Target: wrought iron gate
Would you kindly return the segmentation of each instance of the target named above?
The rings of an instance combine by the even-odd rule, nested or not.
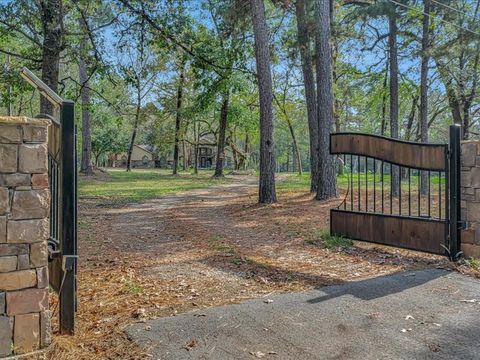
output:
[[[354,239],[440,254],[445,254],[453,258],[459,253],[460,205],[460,127],[453,124],[450,128],[450,144],[426,144],[410,142],[380,136],[357,133],[336,133],[330,135],[330,154],[340,154],[343,162],[347,191],[342,203],[330,213],[330,233]],[[425,182],[422,188],[422,177]]]
[[[50,210],[50,236],[48,241],[49,259],[49,279],[51,287],[59,294],[59,312],[60,332],[64,334],[74,334],[74,329],[76,306],[77,241],[77,178],[76,155],[76,135],[74,121],[74,103],[59,96],[29,70],[23,67],[21,75],[47,99],[54,105],[56,116],[40,115],[38,117],[48,117],[52,123],[49,128],[48,147],[48,153],[49,185],[51,197]]]

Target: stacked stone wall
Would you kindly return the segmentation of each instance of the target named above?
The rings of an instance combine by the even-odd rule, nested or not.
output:
[[[47,160],[48,156],[47,143],[49,121],[45,120],[33,119],[22,117],[0,117],[0,357],[26,353],[39,349],[48,345],[50,341],[50,314],[48,308],[48,261],[47,240],[49,232],[49,198]]]

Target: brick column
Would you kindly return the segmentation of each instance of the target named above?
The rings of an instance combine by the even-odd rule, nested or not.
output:
[[[47,240],[49,233],[49,200],[47,156],[47,141],[49,121],[22,117],[0,117],[0,357],[29,352],[47,346],[51,339],[50,316],[48,308],[48,261]]]
[[[461,249],[466,257],[473,257],[480,258],[480,141],[463,141],[461,147],[461,204],[462,218],[466,223],[466,229],[461,231]]]

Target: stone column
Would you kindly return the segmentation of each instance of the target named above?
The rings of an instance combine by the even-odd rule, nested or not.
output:
[[[48,308],[48,261],[47,240],[49,233],[49,198],[47,156],[48,158],[47,141],[49,121],[22,117],[0,117],[0,357],[26,353],[47,346],[50,341],[50,314]]]
[[[480,141],[463,141],[461,147],[461,204],[462,218],[466,223],[466,229],[462,230],[461,237],[461,249],[466,257],[473,257],[480,258]]]

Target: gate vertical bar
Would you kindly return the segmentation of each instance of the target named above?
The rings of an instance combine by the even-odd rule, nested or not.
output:
[[[455,259],[460,249],[460,234],[459,223],[461,218],[460,207],[460,142],[461,126],[456,124],[450,126],[450,157],[448,182],[449,190],[449,200],[445,199],[449,202],[449,247],[451,259]]]
[[[62,283],[60,295],[60,333],[74,335],[74,326],[76,302],[76,286],[75,275],[77,250],[76,237],[76,166],[74,114],[74,103],[69,101],[63,101],[60,109],[61,131],[61,148],[62,152],[61,161],[61,176],[62,191],[61,195],[62,213],[61,239],[62,253]]]

